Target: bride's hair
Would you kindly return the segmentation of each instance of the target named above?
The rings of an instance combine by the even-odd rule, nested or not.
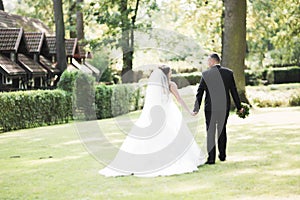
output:
[[[159,70],[160,68],[167,77],[168,78],[168,75],[171,69],[170,67],[166,65],[163,65],[159,67]],[[169,81],[170,80],[168,80],[168,81]]]
[[[166,93],[169,91],[170,85],[169,86],[170,82],[168,74],[170,73],[171,69],[169,66],[165,65],[162,65],[158,67],[164,74],[166,78],[165,81],[168,81],[164,83],[167,85],[165,85],[166,87],[164,89]]]

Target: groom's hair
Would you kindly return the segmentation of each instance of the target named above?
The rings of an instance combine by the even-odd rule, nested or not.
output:
[[[219,63],[220,63],[221,60],[218,54],[217,53],[213,53],[210,55],[211,56],[209,57],[213,59]]]

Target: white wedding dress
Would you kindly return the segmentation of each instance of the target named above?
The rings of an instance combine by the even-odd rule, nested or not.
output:
[[[149,79],[147,87],[144,107],[140,116],[122,144],[116,156],[110,164],[98,172],[105,176],[121,176],[132,175],[142,177],[166,176],[191,172],[198,170],[197,166],[204,164],[205,160],[205,156],[197,144],[187,125],[184,121],[181,113],[177,106],[173,101],[168,87],[167,78],[160,69],[156,69],[152,73]]]

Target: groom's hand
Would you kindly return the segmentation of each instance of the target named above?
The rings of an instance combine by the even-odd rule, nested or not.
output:
[[[245,111],[244,108],[241,108],[239,111],[241,114]]]
[[[196,111],[192,112],[192,116],[196,116],[198,113],[199,112],[194,112]]]

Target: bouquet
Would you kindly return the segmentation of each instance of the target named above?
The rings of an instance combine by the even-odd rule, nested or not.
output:
[[[250,107],[248,104],[242,102],[241,105],[242,109],[243,107],[243,112],[240,112],[239,109],[236,113],[239,117],[244,119],[245,118],[249,115],[249,111]]]

